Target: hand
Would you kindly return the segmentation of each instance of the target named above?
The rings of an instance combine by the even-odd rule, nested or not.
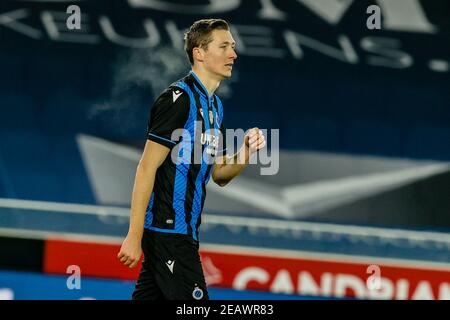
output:
[[[266,141],[262,131],[258,128],[251,128],[245,137],[245,146],[248,151],[249,156],[250,156],[255,153],[259,150],[265,147],[266,143]]]
[[[142,254],[141,241],[140,237],[132,237],[129,233],[123,242],[120,250],[117,256],[121,263],[130,268],[134,268],[139,262]]]

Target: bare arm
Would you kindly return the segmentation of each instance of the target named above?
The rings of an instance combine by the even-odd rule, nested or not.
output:
[[[213,169],[212,176],[214,182],[220,186],[224,186],[241,173],[245,168],[247,166],[252,155],[265,146],[265,138],[261,130],[254,128],[249,131],[244,140],[244,143],[240,149],[239,152],[232,156],[225,156],[217,158]]]
[[[145,215],[146,211],[153,189],[155,179],[156,171],[164,161],[169,153],[170,149],[153,141],[147,140],[141,159],[137,168],[132,195],[130,221],[128,233],[124,241],[118,254],[118,259],[126,266],[133,268],[138,264],[142,254],[141,241],[143,236]]]

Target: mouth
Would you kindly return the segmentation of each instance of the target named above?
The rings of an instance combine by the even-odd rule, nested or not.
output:
[[[233,67],[233,64],[231,63],[227,64],[224,66],[231,68]]]

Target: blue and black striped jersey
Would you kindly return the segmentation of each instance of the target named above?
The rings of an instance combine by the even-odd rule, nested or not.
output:
[[[198,77],[191,71],[186,77],[170,85],[157,99],[152,107],[148,124],[147,139],[154,141],[171,149],[171,151],[161,166],[157,170],[152,194],[147,209],[145,220],[145,228],[159,232],[186,234],[198,241],[198,231],[201,221],[201,216],[206,194],[206,186],[211,176],[214,158],[225,154],[225,131],[223,123],[223,109],[221,101],[216,95],[210,96]]]

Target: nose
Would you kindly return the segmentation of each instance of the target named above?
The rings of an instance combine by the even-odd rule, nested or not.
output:
[[[237,59],[237,54],[235,50],[233,48],[232,51],[231,57],[233,60]]]

